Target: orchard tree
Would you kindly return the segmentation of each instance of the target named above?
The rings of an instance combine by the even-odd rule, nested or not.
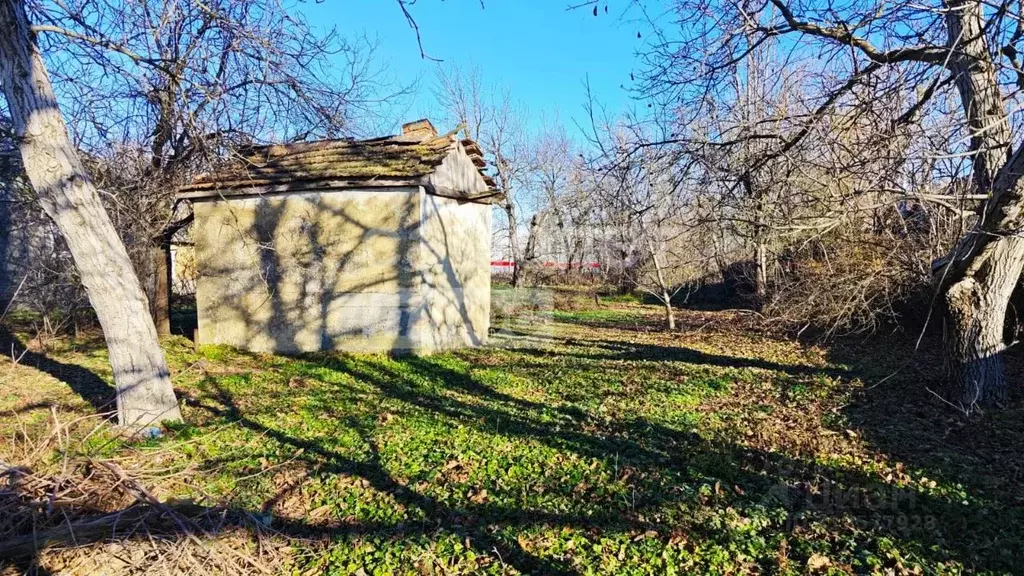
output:
[[[2,0],[0,4],[0,28],[6,31],[0,38],[0,78],[18,139],[24,168],[44,210],[57,225],[72,254],[88,296],[103,329],[116,385],[119,423],[126,426],[139,427],[163,421],[177,421],[181,418],[165,359],[158,343],[156,330],[147,310],[147,300],[140,286],[127,253],[101,202],[96,188],[82,164],[70,139],[22,0]]]
[[[41,2],[28,5],[36,25],[30,26],[25,4],[11,3],[9,22],[20,22],[26,37],[12,37],[3,57],[11,77],[3,82],[15,126],[39,140],[32,131],[34,123],[49,127],[44,140],[49,147],[60,141],[61,155],[29,146],[30,140],[21,140],[25,169],[40,198],[40,205],[59,227],[108,342],[117,385],[120,422],[131,425],[179,417],[164,362],[157,345],[143,332],[155,326],[150,318],[138,318],[136,306],[151,307],[157,333],[169,332],[169,249],[172,236],[191,221],[191,214],[173,201],[176,187],[198,172],[208,169],[238,146],[258,142],[341,136],[355,133],[376,118],[374,104],[394,94],[383,94],[384,79],[369,65],[373,44],[345,42],[333,33],[315,34],[301,17],[274,1],[126,3],[103,0],[79,0],[71,2]],[[63,191],[81,198],[63,201],[45,176],[58,182],[82,183]],[[46,51],[55,68],[56,92],[46,75],[39,47]],[[65,103],[73,141],[57,109],[57,101]],[[149,299],[138,290],[138,273],[152,290]],[[62,174],[40,161],[61,157]],[[19,64],[23,52],[32,58],[32,65]],[[97,181],[105,191],[103,204],[96,192]],[[128,254],[129,267],[121,266],[121,254]],[[87,208],[90,218],[73,217]]]
[[[750,176],[793,150],[831,117],[856,115],[882,101],[895,110],[891,121],[874,124],[877,139],[899,141],[907,126],[941,116],[959,118],[948,138],[936,138],[951,145],[928,154],[970,158],[970,164],[961,174],[973,182],[973,194],[985,198],[979,207],[973,225],[945,258],[935,263],[935,280],[941,304],[947,361],[955,396],[965,411],[1004,398],[1007,387],[1003,364],[1004,328],[1010,295],[1024,268],[1024,239],[1020,236],[1024,217],[1024,155],[1019,136],[1024,82],[1020,55],[1024,39],[1021,4],[1007,0],[988,3],[979,0],[830,2],[810,0],[676,0],[670,4],[670,17],[649,16],[654,33],[647,47],[637,89],[660,106],[678,112],[680,125],[687,126],[721,100],[738,99],[730,87],[751,54],[770,41],[785,49],[776,56],[788,71],[800,71],[804,88],[803,110],[784,131],[749,131],[745,137],[762,141],[757,159],[744,172]],[[687,138],[682,134],[668,141],[677,144]],[[960,103],[955,108],[946,105],[951,99]]]

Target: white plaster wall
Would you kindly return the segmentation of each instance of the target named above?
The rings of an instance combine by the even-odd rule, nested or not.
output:
[[[466,346],[479,346],[487,341],[490,319],[490,250],[491,206],[424,194],[421,204],[423,213],[421,228],[420,266],[422,275],[421,292],[425,306],[423,319],[420,328],[422,346],[437,350]]]

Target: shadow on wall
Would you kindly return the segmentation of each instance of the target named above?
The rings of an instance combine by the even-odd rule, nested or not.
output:
[[[486,342],[490,321],[490,207],[473,204],[431,195],[422,195],[424,219],[420,245],[420,290],[426,302],[425,314],[426,324],[421,328],[424,348],[443,349],[465,345],[478,346]]]
[[[379,191],[357,190],[247,198],[197,204],[196,240],[198,267],[197,298],[200,343],[226,344],[254,351],[292,353],[322,350],[346,350],[358,352],[432,350],[483,342],[486,336],[489,304],[489,283],[481,292],[479,275],[487,276],[487,267],[477,271],[472,231],[460,230],[462,212],[477,213],[477,205],[458,205],[453,209],[433,211],[435,199],[414,188]],[[429,214],[421,223],[421,209]]]

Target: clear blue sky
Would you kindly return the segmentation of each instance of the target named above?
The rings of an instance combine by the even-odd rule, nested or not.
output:
[[[642,43],[636,26],[620,16],[613,5],[606,14],[602,5],[596,18],[589,8],[567,11],[567,0],[485,0],[482,9],[479,0],[420,0],[409,8],[419,25],[427,55],[466,67],[476,64],[481,69],[485,83],[506,85],[530,110],[529,126],[536,127],[542,116],[556,114],[573,134],[573,118],[583,122],[584,80],[587,76],[595,95],[613,112],[630,105],[630,73],[636,65],[635,53]],[[396,0],[326,0],[320,3],[306,2],[297,5],[315,27],[334,27],[344,36],[366,35],[380,40],[378,55],[398,82],[407,83],[419,80],[417,94],[405,114],[411,119],[437,115],[432,90],[436,63],[421,59],[414,31],[408,26]]]

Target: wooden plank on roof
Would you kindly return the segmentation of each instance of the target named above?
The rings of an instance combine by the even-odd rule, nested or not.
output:
[[[255,196],[273,194],[371,188],[376,189],[397,188],[423,185],[422,178],[400,179],[375,178],[362,180],[357,179],[339,180],[308,180],[230,188],[212,188],[197,190],[185,190],[177,194],[175,198],[192,200],[228,198]]]

